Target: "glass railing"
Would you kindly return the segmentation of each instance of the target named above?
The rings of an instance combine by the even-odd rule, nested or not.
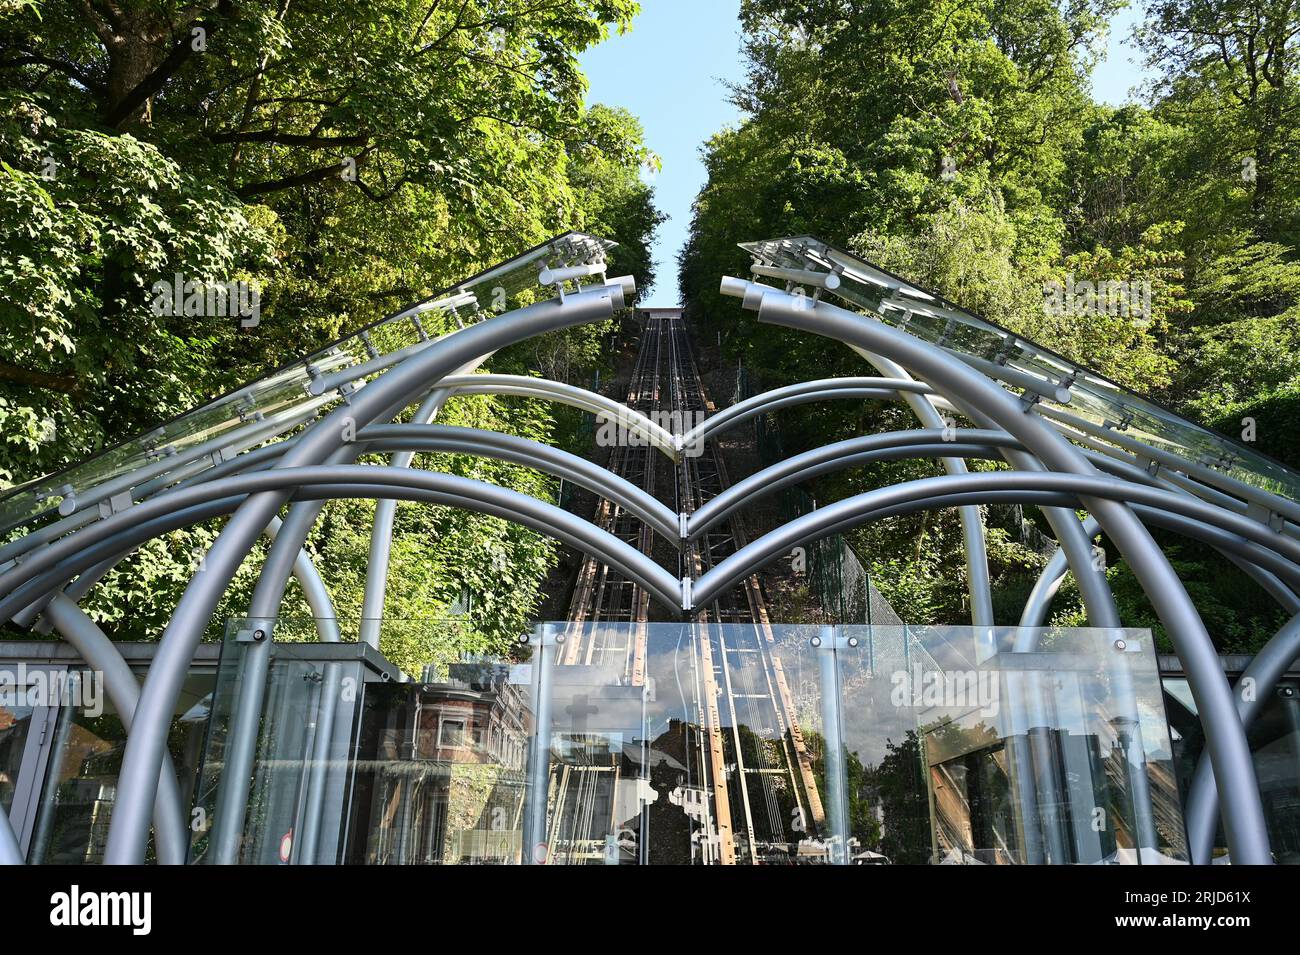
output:
[[[343,373],[400,350],[417,350],[438,334],[553,294],[537,285],[543,267],[600,266],[615,243],[573,231],[549,241],[465,281],[350,334],[315,353],[303,357],[240,388],[54,474],[30,482],[0,495],[0,535],[57,511],[65,517],[104,502],[115,507],[152,492],[297,428],[345,391],[362,384],[383,368],[353,377]],[[595,278],[578,280],[589,285]]]
[[[1109,429],[1217,471],[1256,488],[1294,500],[1300,499],[1300,474],[1259,452],[1178,415],[1074,362],[848,253],[811,236],[795,236],[740,244],[761,265],[778,268],[838,273],[841,284],[828,294],[856,309],[865,309],[889,324],[964,356],[995,363],[1038,377],[1051,386],[1069,383],[1071,394],[1068,411],[1100,429]]]
[[[1136,630],[694,624],[559,624],[541,625],[507,655],[462,654],[428,667],[418,680],[397,675],[372,651],[349,644],[274,643],[238,861],[394,864],[1091,864],[1186,861],[1185,840],[1151,636]],[[219,811],[216,806],[230,717],[238,698],[247,622],[233,621],[228,630],[199,795],[199,819]],[[207,833],[198,833],[194,861],[205,859]]]

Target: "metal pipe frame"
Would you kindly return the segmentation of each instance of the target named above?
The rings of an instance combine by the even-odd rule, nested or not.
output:
[[[620,403],[580,387],[545,379],[522,376],[484,374],[450,376],[439,382],[440,386],[461,394],[511,395],[549,400],[572,406],[609,420],[614,420],[629,431],[640,436],[674,460],[679,458],[679,446],[675,436],[643,414]]]
[[[928,385],[919,382],[879,377],[843,377],[815,380],[784,386],[755,395],[718,411],[696,427],[682,435],[679,440],[684,445],[701,442],[722,430],[754,417],[797,402],[785,402],[791,398],[800,398],[808,402],[840,398],[860,397],[860,392],[868,392],[868,397],[894,397],[904,392],[926,394],[931,391]]]
[[[139,703],[136,730],[129,736],[119,779],[119,805],[111,825],[105,859],[109,864],[139,864],[148,831],[148,807],[152,802],[171,707],[178,694],[186,667],[216,606],[255,539],[291,492],[277,489],[252,496],[240,505],[208,553],[205,573],[192,580],[164,632]],[[541,333],[608,318],[624,302],[622,286],[607,286],[568,295],[563,301],[549,300],[463,329],[409,358],[351,396],[351,403],[337,408],[307,431],[276,466],[280,469],[319,462],[395,403],[405,403],[426,392],[455,369],[482,355]]]
[[[1209,635],[1175,571],[1136,516],[1124,504],[1103,498],[1086,498],[1084,502],[1126,558],[1174,642],[1184,666],[1205,727],[1207,745],[1223,802],[1225,827],[1235,857],[1244,864],[1271,864],[1268,837],[1249,748]],[[757,293],[758,319],[850,342],[891,358],[953,400],[968,404],[1020,439],[1047,468],[1084,475],[1096,472],[1081,452],[1037,416],[1025,414],[1024,404],[974,369],[953,360],[940,349],[884,324],[826,303],[814,303],[773,289]]]
[[[1061,543],[1025,606],[1021,627],[1040,624],[1067,568],[1079,579],[1092,626],[1117,627],[1120,621],[1103,574],[1092,566],[1092,537],[1104,531],[1125,556],[1177,647],[1205,729],[1207,748],[1187,803],[1194,861],[1207,861],[1219,791],[1234,862],[1264,864],[1272,860],[1245,732],[1265,693],[1246,704],[1241,684],[1271,687],[1300,652],[1300,578],[1299,505],[1037,402],[1040,396],[1065,404],[1068,387],[1019,380],[852,311],[756,283],[730,278],[722,282],[764,321],[831,337],[853,349],[887,377],[824,379],[778,388],[730,407],[685,433],[675,435],[636,411],[577,387],[520,376],[466,374],[492,352],[536,335],[609,317],[633,286],[626,278],[609,280],[314,379],[314,396],[378,374],[296,435],[230,458],[168,470],[150,467],[116,480],[131,489],[135,504],[95,520],[85,507],[6,546],[13,559],[0,574],[0,619],[17,618],[40,610],[95,668],[113,674],[110,694],[121,713],[133,715],[105,861],[116,864],[142,862],[152,808],[161,861],[173,862],[188,836],[177,831],[176,775],[165,765],[165,737],[181,682],[212,612],[260,533],[275,536],[248,615],[269,625],[277,617],[289,576],[296,572],[318,623],[321,640],[340,639],[327,591],[302,546],[326,500],[367,497],[377,500],[364,614],[380,622],[395,501],[407,500],[489,513],[545,533],[611,565],[667,605],[690,611],[795,545],[872,521],[942,506],[960,508],[974,623],[993,624],[980,504],[1012,500],[1042,506]],[[842,398],[904,400],[920,418],[922,430],[849,439],[784,460],[738,483],[689,516],[676,514],[638,488],[586,460],[534,441],[473,429],[428,424],[448,395],[511,394],[555,400],[610,418],[673,458],[722,429],[791,404]],[[615,502],[680,549],[752,499],[838,468],[900,458],[937,457],[948,474],[870,491],[809,513],[737,550],[697,579],[680,580],[626,542],[546,502],[482,482],[410,468],[419,451],[479,454],[532,467],[581,485]],[[76,600],[130,550],[160,533],[225,515],[231,516],[175,610],[142,691],[107,638],[76,606]],[[1225,681],[1203,623],[1146,525],[1166,528],[1209,543],[1239,565],[1296,616],[1261,651],[1234,694]],[[213,844],[217,861],[235,861],[243,817],[262,694],[242,695],[230,752]],[[264,685],[269,641],[243,660],[248,686]],[[0,812],[0,861],[21,862],[11,827]],[[1014,471],[969,473],[967,457],[1004,458]],[[392,453],[390,467],[353,464],[358,455]],[[384,424],[423,397],[412,424]],[[957,429],[940,408],[966,416],[976,427]],[[276,422],[244,437],[273,437],[285,429]],[[1026,396],[1010,395],[997,381],[1026,387]],[[1140,845],[1155,838],[1138,818]],[[1083,524],[1072,510],[1081,506],[1093,515]],[[314,406],[293,417],[297,424],[318,412]],[[1056,854],[1049,826],[1043,850]]]

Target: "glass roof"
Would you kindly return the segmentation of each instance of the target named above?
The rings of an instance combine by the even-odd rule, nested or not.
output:
[[[1065,407],[1045,397],[1039,406],[1049,417],[1061,409],[1096,426],[1211,469],[1257,489],[1294,500],[1300,499],[1300,474],[1268,456],[1187,419],[1050,350],[1040,346],[864,260],[813,237],[804,235],[739,244],[761,265],[839,274],[840,287],[826,292],[856,308],[869,310],[888,324],[963,355],[993,361],[1070,388],[1070,401]]]
[[[538,286],[541,270],[591,265],[593,276],[603,275],[605,255],[616,243],[571,231],[377,321],[248,384],[62,470],[11,489],[0,497],[0,535],[55,511],[66,516],[99,506],[117,508],[136,500],[303,425],[357,384],[348,368],[375,375],[389,365],[382,357],[403,349],[403,358],[461,324],[507,310],[548,294]]]

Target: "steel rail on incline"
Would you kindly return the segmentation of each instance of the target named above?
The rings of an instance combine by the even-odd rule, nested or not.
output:
[[[606,563],[586,555],[581,564],[570,603],[568,626],[559,661],[569,666],[611,667],[628,686],[645,686],[646,632],[651,596],[643,587]],[[619,780],[618,766],[589,764],[576,774],[568,764],[558,767],[552,784],[556,786],[555,817],[548,833],[548,857],[554,859],[561,847],[567,861],[604,860],[604,837],[619,821],[593,819],[588,809],[596,800],[595,788],[605,785],[610,791],[609,805],[618,806],[617,787],[637,781]],[[611,447],[607,471],[653,495],[658,452],[649,441],[628,441],[620,434]],[[626,407],[646,414],[654,409],[657,394],[659,337],[655,326],[642,335],[626,395]],[[593,523],[649,556],[655,537],[650,526],[627,508],[603,496],[598,501]],[[638,861],[644,862],[648,848],[645,807],[639,821]],[[623,425],[622,419],[596,416],[597,436],[606,427]],[[578,788],[572,795],[570,789],[576,775]]]
[[[715,792],[715,802],[725,802],[743,817],[743,841],[734,847],[747,855],[725,861],[760,863],[811,835],[826,836],[826,814],[813,772],[812,761],[795,716],[793,702],[775,646],[762,589],[757,576],[750,575],[702,607],[696,607],[702,671],[724,691],[717,698],[725,704],[734,768],[725,788]],[[664,318],[669,341],[672,412],[685,427],[717,412],[704,389],[682,318]],[[730,482],[717,442],[707,439],[684,449],[676,468],[677,511],[688,515],[725,490]],[[682,574],[696,578],[749,541],[742,521],[734,515],[689,544],[682,558]],[[755,740],[776,740],[776,748],[754,744]]]

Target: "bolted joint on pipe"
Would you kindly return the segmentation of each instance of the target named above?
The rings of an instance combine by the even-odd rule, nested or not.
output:
[[[248,619],[247,626],[237,631],[235,636],[236,642],[260,644],[269,641],[273,631],[274,619]]]
[[[614,309],[626,307],[636,293],[636,282],[634,277],[629,274],[608,279],[605,283],[606,287],[618,290],[618,296],[614,300]]]
[[[693,580],[688,576],[683,576],[681,580],[681,602],[683,611],[690,611],[694,609],[693,586]]]

